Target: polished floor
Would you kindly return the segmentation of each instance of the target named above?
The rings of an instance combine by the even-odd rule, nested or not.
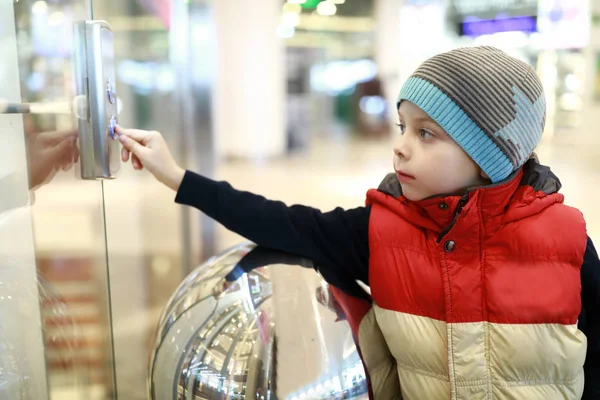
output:
[[[90,268],[91,279],[84,291],[81,281],[60,282],[59,292],[81,296],[69,306],[75,315],[94,315],[95,325],[82,317],[85,338],[96,345],[76,350],[85,352],[86,368],[96,371],[86,375],[92,389],[84,397],[91,399],[104,399],[113,389],[103,384],[111,373],[106,367],[112,360],[103,352],[107,344],[100,339],[108,328],[108,318],[112,316],[117,381],[119,398],[133,400],[146,398],[146,378],[148,354],[151,350],[157,321],[162,308],[185,274],[180,257],[182,207],[173,203],[174,193],[158,184],[146,172],[136,173],[127,164],[117,180],[104,182],[103,188],[89,182],[82,188],[81,183],[65,176],[73,176],[70,171],[36,192],[36,204],[32,209],[38,270],[42,259],[75,259],[107,256],[111,290],[109,295],[101,290],[106,283],[102,277],[103,262],[96,269]],[[281,159],[221,162],[216,169],[216,179],[229,181],[236,188],[250,191],[291,204],[304,204],[327,210],[337,207],[355,207],[363,204],[366,191],[375,186],[391,170],[392,150],[389,140],[371,140],[323,138],[313,141],[307,150]],[[567,140],[547,140],[540,145],[537,152],[542,162],[549,165],[562,180],[566,203],[579,208],[587,219],[589,236],[600,243],[600,217],[596,198],[600,193],[600,160],[597,146],[588,144],[569,144]],[[221,251],[245,239],[217,225],[215,229],[217,251]],[[59,383],[73,374],[72,369],[61,379],[59,369],[54,399],[68,399],[72,391]],[[80,301],[83,293],[97,293],[95,301]],[[107,306],[109,298],[112,304],[112,315],[108,315]],[[196,221],[199,214],[194,212],[190,215]],[[75,269],[83,264],[74,262]],[[102,198],[106,205],[102,211]]]

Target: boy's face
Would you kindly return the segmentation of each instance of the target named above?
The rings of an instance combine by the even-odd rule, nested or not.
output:
[[[455,141],[436,123],[423,111],[411,102],[405,100],[401,102],[398,112],[400,134],[394,145],[394,168],[401,185],[404,196],[411,201],[418,201],[432,196],[441,194],[448,195],[461,194],[469,187],[484,185],[489,183],[479,167]]]

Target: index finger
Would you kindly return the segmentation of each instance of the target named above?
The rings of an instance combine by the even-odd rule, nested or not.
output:
[[[148,131],[135,129],[126,129],[118,125],[115,128],[118,135],[124,135],[130,137],[136,141],[145,144],[150,137],[151,133],[152,132]]]

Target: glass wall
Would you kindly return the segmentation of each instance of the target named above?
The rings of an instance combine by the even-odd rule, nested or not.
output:
[[[113,398],[115,390],[112,337],[109,297],[108,270],[102,182],[79,178],[80,154],[78,124],[71,111],[76,89],[73,64],[74,24],[92,17],[90,5],[84,0],[55,2],[35,1],[3,2],[0,6],[0,42],[4,52],[0,72],[2,83],[0,98],[5,102],[0,108],[1,143],[0,172],[0,318],[3,322],[0,332],[0,399],[96,399]]]
[[[182,75],[192,61],[181,56],[189,53],[187,18],[206,19],[209,12],[202,1],[170,9],[166,2],[108,0],[104,1],[73,0],[47,1],[22,0],[0,4],[0,47],[4,56],[0,64],[0,127],[0,320],[0,399],[146,399],[146,373],[150,344],[162,308],[184,275],[207,255],[212,255],[210,236],[211,224],[201,220],[199,214],[173,204],[174,193],[160,185],[145,172],[136,172],[128,165],[122,165],[114,180],[85,180],[81,178],[82,141],[77,118],[78,103],[74,48],[79,38],[74,32],[75,23],[86,20],[104,20],[110,24],[114,37],[114,61],[120,125],[162,131],[180,165],[210,174],[212,151],[210,133],[210,72]],[[193,42],[199,54],[192,62],[210,65],[212,55],[201,43]],[[177,18],[180,23],[172,27],[171,18]],[[182,92],[182,81],[190,86]]]

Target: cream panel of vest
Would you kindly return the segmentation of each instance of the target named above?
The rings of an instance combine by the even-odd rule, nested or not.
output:
[[[553,383],[571,385],[583,374],[583,369],[587,348],[587,340],[584,334],[578,330],[576,325],[544,324],[490,324],[490,348],[491,370],[494,381],[498,380],[513,382],[529,382],[534,385],[538,383]]]
[[[396,368],[396,364],[395,360],[391,354],[380,328],[376,323],[374,309],[371,309],[362,320],[358,332],[358,341],[362,357],[368,371],[372,389],[376,400],[398,400],[402,399],[399,380]]]
[[[462,387],[477,386],[489,391],[486,387],[489,381],[489,376],[487,368],[485,342],[485,329],[483,321],[475,323],[456,323],[447,325],[448,336],[451,347],[448,352],[448,359],[451,381],[455,381],[456,387]]]
[[[396,361],[403,400],[424,399],[439,400],[478,399],[580,399],[583,391],[583,365],[586,353],[586,338],[576,327],[557,324],[494,324],[486,322],[450,324],[429,318],[384,309],[374,306],[375,317],[392,357]],[[362,343],[369,342],[363,338]]]
[[[448,336],[445,322],[419,316],[388,310],[374,306],[376,318],[391,352],[399,367],[429,375],[435,376],[442,380],[448,380],[449,375],[448,366],[447,346]]]
[[[401,381],[402,397],[403,400],[450,400],[450,382],[437,377],[425,375],[421,372],[415,372],[403,367],[398,367],[398,375]]]
[[[493,388],[493,394],[492,399],[505,400],[580,400],[583,394],[584,382],[584,378],[582,373],[572,384],[566,386],[553,384],[549,385],[521,386],[516,385],[504,386],[495,384]]]

